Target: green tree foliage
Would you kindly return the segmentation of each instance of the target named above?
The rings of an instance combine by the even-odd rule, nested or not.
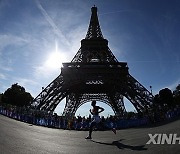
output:
[[[136,113],[135,113],[131,111],[126,113],[127,115],[127,119],[130,119],[134,117],[135,115],[136,117]]]
[[[161,105],[167,105],[169,107],[174,107],[175,103],[174,104],[173,94],[171,90],[167,88],[165,88],[159,91],[159,101]]]
[[[2,103],[2,94],[0,94],[0,103]]]
[[[160,98],[159,94],[156,94],[154,97],[154,105],[159,105],[160,103]]]
[[[174,98],[175,103],[180,105],[180,83],[173,92]]]
[[[24,87],[21,86],[16,83],[17,84],[14,84],[9,88],[5,91],[2,97],[2,102],[5,103],[21,107],[24,106],[28,106],[32,100],[33,98],[30,93],[26,92]]]

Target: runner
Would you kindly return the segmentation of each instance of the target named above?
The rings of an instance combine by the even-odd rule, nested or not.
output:
[[[92,135],[91,137],[93,129],[93,128],[95,125],[100,123],[101,121],[99,114],[100,113],[104,111],[104,108],[97,106],[96,107],[96,102],[94,99],[91,104],[91,105],[93,108],[94,109],[90,109],[90,112],[93,116],[92,121],[90,125],[89,131],[89,135],[84,139],[92,139]],[[112,128],[112,130],[116,135],[116,131],[115,128]]]

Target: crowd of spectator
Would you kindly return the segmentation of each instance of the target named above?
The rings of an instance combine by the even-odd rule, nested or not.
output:
[[[7,105],[0,105],[0,114],[4,115],[11,118],[24,122],[34,125],[44,126],[47,127],[63,129],[76,130],[88,130],[90,122],[91,122],[91,115],[88,116],[90,117],[83,117],[79,116],[71,118],[68,118],[63,116],[59,116],[55,113],[48,113],[44,111],[41,111],[28,108],[24,107],[19,107]],[[106,130],[111,129],[112,125],[112,122],[116,129],[118,129],[127,128],[140,126],[149,124],[150,123],[163,120],[168,120],[178,116],[180,116],[180,107],[177,106],[176,108],[169,110],[165,114],[161,114],[161,112],[156,113],[151,116],[143,116],[139,117],[138,114],[133,114],[133,116],[127,117],[123,117],[111,116],[104,118],[106,117],[101,117],[103,125],[102,124],[103,127],[99,126],[94,129],[101,130]]]

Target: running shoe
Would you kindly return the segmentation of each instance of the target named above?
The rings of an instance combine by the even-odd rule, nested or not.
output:
[[[89,136],[88,136],[84,139],[93,139]]]

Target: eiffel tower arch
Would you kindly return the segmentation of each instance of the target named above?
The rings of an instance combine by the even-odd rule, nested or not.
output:
[[[97,7],[91,7],[91,15],[89,27],[85,39],[81,40],[81,46],[77,53],[74,57],[71,62],[67,63],[63,63],[60,75],[45,88],[42,91],[33,101],[31,105],[40,110],[44,110],[50,112],[54,111],[58,104],[66,97],[66,102],[65,107],[63,113],[64,116],[74,116],[78,108],[85,103],[94,100],[103,102],[110,106],[116,115],[122,116],[126,111],[123,100],[124,96],[130,101],[138,112],[144,112],[151,109],[153,98],[152,94],[141,84],[133,77],[129,74],[128,67],[126,62],[119,62],[108,47],[108,40],[103,37],[100,26],[97,13]]]

